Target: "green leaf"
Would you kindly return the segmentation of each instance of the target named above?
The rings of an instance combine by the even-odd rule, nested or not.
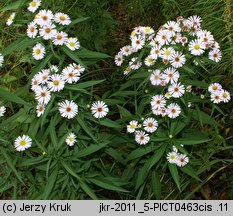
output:
[[[102,142],[104,143],[94,144],[92,145],[87,147],[84,149],[80,150],[76,153],[74,153],[74,157],[75,159],[84,157],[92,154],[98,151],[103,148],[108,144],[110,143],[108,142]]]
[[[124,127],[115,121],[113,121],[107,118],[104,119],[103,119],[99,121],[100,125],[102,125],[108,127],[115,128],[119,128],[120,129]]]
[[[72,84],[73,89],[78,89],[76,90],[83,89],[94,86],[95,85],[99,84],[105,81],[105,79],[101,80],[95,80],[83,82],[73,85]]]
[[[61,161],[62,164],[65,169],[69,174],[78,179],[78,180],[80,184],[80,186],[83,190],[85,192],[93,199],[96,199],[94,200],[98,199],[94,192],[91,189],[83,180],[79,177],[71,167],[69,164],[64,161]]]
[[[200,122],[202,123],[200,124],[207,124],[215,126],[219,124],[210,116],[202,111],[198,108],[199,109],[194,110],[192,114],[192,118]]]
[[[93,139],[93,141],[97,143],[97,139],[95,137],[92,133],[90,129],[88,127],[82,118],[78,115],[77,116],[77,120],[80,125],[85,132]]]
[[[180,187],[180,183],[178,171],[177,166],[174,164],[172,164],[168,163],[168,166],[173,179],[179,190],[181,190]]]
[[[160,180],[159,175],[156,171],[153,171],[152,174],[152,188],[155,195],[156,199],[159,199],[157,200],[161,199],[161,184]]]
[[[154,151],[155,147],[149,146],[144,146],[146,147],[139,148],[135,150],[134,150],[130,153],[126,159],[126,161],[129,161],[143,156],[153,151]]]
[[[0,9],[0,11],[16,10],[21,6],[22,6],[26,0],[20,0],[16,1],[10,5],[7,6]]]
[[[117,105],[118,108],[121,116],[121,118],[125,120],[126,119],[132,118],[132,115],[130,111],[129,111],[125,108],[121,106]]]
[[[56,183],[57,178],[59,169],[58,165],[53,171],[49,177],[47,181],[47,183],[44,189],[44,192],[42,196],[44,200],[48,199]]]
[[[120,153],[112,148],[108,149],[106,151],[107,155],[108,154],[112,157],[117,161],[123,164],[124,165],[126,165],[126,162]]]
[[[77,52],[69,50],[67,47],[64,46],[62,47],[61,48],[65,54],[75,61],[76,62],[84,67],[85,67],[84,63],[83,63],[79,57],[78,58]]]
[[[113,182],[110,182],[106,180],[103,178],[99,179],[95,178],[95,179],[94,178],[90,179],[87,179],[90,181],[100,187],[108,190],[123,192],[130,192],[128,191],[123,188],[119,186],[114,185]]]
[[[201,180],[193,169],[190,165],[186,165],[186,166],[180,168],[180,170],[193,178],[196,179],[196,180],[201,182]]]
[[[10,157],[5,151],[3,148],[0,148],[0,149],[2,153],[2,154],[6,160],[7,163],[12,170],[16,176],[20,181],[21,183],[25,183],[24,182],[19,174],[15,168],[14,163],[13,165],[13,161]]]
[[[76,24],[83,22],[91,18],[89,17],[81,17],[83,18],[78,18],[74,20],[70,23],[69,27]]]
[[[136,189],[137,189],[143,184],[147,177],[149,172],[154,165],[161,159],[164,153],[167,146],[166,144],[163,144],[157,152],[148,160],[147,161],[144,165],[142,169],[139,171],[136,184]]]
[[[189,145],[200,144],[211,141],[213,139],[211,139],[206,135],[200,132],[201,133],[191,134],[193,133],[187,134],[186,133],[186,137],[177,139],[174,141],[177,145],[178,144]]]
[[[31,105],[19,97],[15,94],[5,90],[1,88],[0,89],[0,98],[2,98],[8,101],[14,102],[20,104],[27,106],[31,106]]]
[[[77,51],[77,55],[79,58],[88,59],[97,59],[95,60],[104,59],[110,57],[109,55],[103,53],[91,51],[87,49],[83,48],[81,48]]]
[[[2,51],[3,56],[9,55],[11,53],[15,51],[23,50],[28,48],[35,44],[39,40],[33,40],[26,38],[21,38],[16,41],[12,43]]]

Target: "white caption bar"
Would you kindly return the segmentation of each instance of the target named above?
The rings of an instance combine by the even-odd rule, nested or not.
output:
[[[166,201],[150,200],[143,200],[137,201],[131,200],[127,201],[117,200],[87,201],[49,200],[45,201],[21,200],[0,200],[0,216],[8,215],[27,216],[35,216],[39,215],[52,216],[76,216],[80,215],[91,216],[116,216],[120,215],[135,216],[139,215],[152,216],[158,215],[161,216],[198,216],[210,216],[217,215],[226,216],[233,215],[233,201],[227,200],[214,200],[208,201],[194,200],[186,201],[170,200]]]

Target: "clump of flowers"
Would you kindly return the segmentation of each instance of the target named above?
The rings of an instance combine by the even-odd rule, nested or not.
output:
[[[215,83],[211,84],[208,88],[208,90],[211,95],[211,100],[212,102],[217,104],[221,102],[226,103],[228,103],[230,101],[231,97],[230,98],[230,93],[222,88],[222,86],[218,83]]]
[[[67,14],[60,12],[58,12],[54,14],[51,10],[47,10],[43,9],[38,12],[35,16],[34,20],[28,24],[27,31],[27,36],[31,38],[40,38],[45,41],[43,42],[38,43],[33,47],[33,51],[32,53],[33,57],[37,60],[39,60],[43,59],[46,53],[46,51],[45,47],[42,43],[47,43],[47,41],[51,41],[53,45],[57,46],[61,46],[65,45],[67,47],[72,51],[74,51],[80,48],[80,44],[77,37],[69,37],[69,35],[63,30],[61,30],[61,26],[67,26],[71,23],[71,19],[70,18]],[[28,8],[29,11],[34,12],[37,10],[41,3],[41,1],[36,0],[31,2]]]
[[[182,83],[183,77],[187,77],[188,70],[186,64],[198,65],[207,61],[219,62],[222,57],[219,44],[214,39],[214,37],[210,31],[201,28],[202,19],[198,16],[191,16],[186,19],[182,17],[178,17],[176,21],[169,21],[160,27],[157,32],[150,27],[141,26],[134,28],[130,37],[131,43],[121,48],[115,57],[115,65],[123,67],[123,74],[129,76],[138,70],[142,73],[148,73],[151,85],[156,88],[156,94],[152,96],[150,103],[153,117],[148,117],[142,124],[138,124],[137,120],[131,120],[127,126],[127,132],[134,134],[136,142],[141,145],[147,144],[150,140],[150,133],[156,133],[158,125],[157,118],[176,119],[182,114],[182,108],[177,99],[182,99],[186,92],[190,93],[193,87],[188,83]],[[219,83],[213,83],[208,89],[211,94],[211,100],[215,103],[230,101],[230,93],[223,89]],[[189,162],[188,156],[180,154],[176,151],[168,153],[168,161],[182,167]],[[193,105],[189,102],[187,106],[188,108]]]
[[[182,167],[189,163],[189,159],[187,155],[183,154],[181,154],[179,153],[177,148],[174,145],[173,147],[173,151],[172,151],[167,154],[167,158],[168,162],[172,164],[176,164],[177,166]]]
[[[32,82],[31,88],[34,92],[36,101],[38,102],[37,107],[37,116],[39,117],[44,114],[45,107],[50,101],[52,94],[57,92],[61,92],[64,88],[66,84],[74,84],[78,82],[82,73],[86,70],[83,66],[73,63],[62,69],[60,74],[57,65],[53,65],[46,69],[43,69],[39,72],[33,77]],[[78,111],[78,106],[72,101],[67,100],[60,103],[59,110],[61,116],[69,119],[75,117]]]
[[[178,17],[176,21],[169,21],[162,26],[157,33],[150,27],[144,27],[140,26],[135,28],[132,32],[130,38],[132,43],[121,48],[119,53],[115,57],[115,65],[124,67],[124,75],[128,75],[134,71],[138,70],[144,66],[150,74],[150,81],[152,85],[158,88],[163,88],[164,94],[157,94],[152,97],[151,102],[151,111],[156,116],[167,117],[173,119],[179,117],[182,112],[181,106],[174,100],[180,98],[187,92],[191,92],[190,85],[186,86],[179,81],[182,76],[182,70],[186,63],[192,61],[197,64],[200,61],[205,61],[202,59],[208,58],[215,62],[219,62],[222,56],[219,45],[215,40],[211,32],[201,28],[201,18],[197,16],[191,16],[186,19],[182,17]],[[211,93],[211,99],[214,103],[227,102],[230,100],[230,94],[226,91],[213,91],[213,86],[208,89]],[[135,121],[132,122],[127,127],[128,132],[132,131],[135,125]],[[136,140],[140,144],[141,142],[137,138]]]

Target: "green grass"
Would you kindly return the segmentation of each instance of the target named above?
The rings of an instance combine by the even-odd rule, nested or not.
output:
[[[152,91],[148,85],[140,85],[142,79],[135,77],[131,79],[123,76],[123,71],[114,65],[113,58],[120,48],[130,42],[129,37],[130,33],[134,27],[139,25],[150,26],[156,29],[170,19],[175,20],[177,16],[200,15],[203,19],[203,26],[212,32],[216,40],[220,42],[223,58],[220,64],[208,65],[204,68],[198,67],[198,73],[192,78],[206,83],[219,82],[233,94],[233,76],[232,11],[233,5],[230,0],[220,1],[193,0],[188,5],[185,1],[161,0],[157,1],[147,0],[126,1],[106,0],[79,1],[49,0],[44,2],[43,7],[69,14],[72,20],[89,18],[70,27],[69,32],[79,38],[81,45],[84,49],[74,54],[65,50],[54,50],[59,59],[51,51],[51,56],[39,63],[32,59],[30,51],[32,45],[28,42],[11,44],[25,36],[26,25],[33,17],[26,12],[26,5],[17,9],[17,14],[14,26],[6,27],[5,22],[12,10],[0,11],[0,50],[7,53],[4,66],[0,72],[0,102],[7,107],[7,115],[0,120],[0,199],[187,199],[229,199],[233,198],[232,177],[233,171],[232,162],[233,118],[232,101],[225,105],[213,108],[209,103],[200,101],[199,112],[197,109],[189,122],[185,117],[177,122],[172,121],[168,124],[163,123],[153,141],[145,147],[139,147],[125,129],[126,124],[135,117],[140,118],[147,114],[149,97],[145,93],[145,89]],[[47,108],[46,115],[39,119],[35,116],[35,102],[33,94],[29,89],[32,76],[48,64],[67,64],[73,61],[81,61],[88,67],[78,84],[67,88],[62,94],[56,94],[53,101]],[[192,161],[190,166],[180,169],[165,163],[167,147],[180,138],[191,144],[186,146],[188,151],[192,153]],[[73,99],[78,103],[80,108],[78,117],[71,122],[61,118],[57,110],[57,102],[67,97]],[[99,121],[93,118],[86,105],[102,98],[109,106],[110,112],[107,118]],[[33,146],[27,151],[20,153],[16,151],[13,145],[14,139],[24,133],[30,135],[33,139]],[[74,131],[78,137],[78,143],[73,147],[69,148],[64,142],[66,136],[69,131]],[[0,1],[0,7],[9,6],[15,1]],[[172,131],[174,139],[168,138]],[[200,136],[196,136],[197,132],[201,131]],[[185,133],[190,136],[185,138]]]

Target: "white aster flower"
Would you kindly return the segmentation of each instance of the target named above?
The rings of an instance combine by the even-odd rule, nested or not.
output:
[[[60,24],[63,25],[69,25],[71,22],[70,17],[66,14],[59,12],[54,15],[54,20],[55,22]]]
[[[36,110],[37,116],[38,117],[39,117],[44,114],[45,107],[44,104],[39,104],[41,103],[37,104]]]
[[[177,98],[181,97],[185,92],[185,88],[182,84],[178,83],[173,83],[170,87],[169,85],[168,92],[170,93],[172,97]]]
[[[160,45],[157,45],[153,46],[150,52],[150,55],[155,59],[156,59],[160,56],[161,52],[161,46]]]
[[[72,82],[76,82],[80,79],[80,75],[81,75],[79,71],[79,70],[74,69],[74,67],[70,66],[67,67],[62,70],[62,79],[66,82],[70,84],[74,83]]]
[[[44,26],[48,25],[52,23],[53,15],[52,11],[50,10],[40,10],[38,14],[36,15],[34,20],[36,24],[37,24],[42,27],[43,26]]]
[[[92,113],[93,114],[95,118],[102,118],[106,116],[108,114],[109,110],[108,106],[102,101],[96,101],[98,102],[94,102],[91,107]]]
[[[192,55],[198,56],[203,54],[204,53],[205,45],[200,39],[198,39],[190,41],[189,46],[189,51],[190,51]]]
[[[33,1],[29,3],[28,10],[33,13],[37,10],[41,3],[41,0],[33,0]]]
[[[151,105],[153,109],[160,108],[164,107],[166,103],[166,101],[163,95],[156,95],[152,97],[151,101]]]
[[[221,93],[222,100],[224,103],[228,103],[231,99],[230,93],[228,91],[224,90],[222,90]]]
[[[72,101],[65,100],[65,101],[60,103],[59,107],[59,111],[62,117],[64,117],[69,119],[73,118],[77,115],[78,111],[78,106]]]
[[[2,67],[4,61],[4,57],[0,52],[0,67]]]
[[[168,48],[163,48],[161,51],[160,56],[161,58],[166,60],[170,60],[175,51],[172,47],[166,47]]]
[[[23,135],[22,137],[20,136],[14,141],[14,145],[17,151],[23,151],[28,148],[31,147],[32,143],[32,139],[27,135]]]
[[[47,23],[49,24],[43,26],[40,28],[40,32],[39,33],[41,37],[43,37],[44,40],[48,40],[54,38],[57,32],[56,28],[55,30],[56,26],[54,24],[50,23]]]
[[[46,86],[40,87],[39,85],[35,90],[36,99],[40,104],[44,104],[44,105],[48,104],[51,98],[51,94],[49,90],[48,90]]]
[[[6,110],[5,106],[0,106],[0,117],[3,117],[6,111]]]
[[[148,132],[148,133],[152,133],[156,131],[158,126],[158,122],[153,118],[148,118],[143,121],[144,130]]]
[[[132,48],[136,50],[138,50],[142,49],[145,44],[145,39],[141,37],[136,36],[131,39],[132,41]]]
[[[210,51],[209,54],[209,59],[213,61],[218,62],[221,60],[222,56],[222,54],[220,50],[218,49],[214,49]]]
[[[143,145],[147,144],[149,142],[150,138],[148,134],[147,134],[143,131],[136,131],[135,134],[135,140],[138,144]]]
[[[214,83],[212,84],[208,87],[208,91],[211,93],[218,92],[222,90],[222,86],[218,83]]]
[[[185,55],[181,54],[183,53],[178,52],[174,52],[171,57],[170,62],[173,67],[178,68],[182,67],[185,63],[186,61]]]
[[[31,90],[34,91],[41,86],[39,85],[40,83],[40,78],[38,74],[36,74],[33,78],[31,84]]]
[[[73,146],[75,144],[76,140],[76,135],[73,133],[69,133],[69,134],[66,139],[66,142],[68,146]]]
[[[150,67],[150,66],[154,65],[156,60],[154,59],[152,55],[150,55],[145,58],[145,62],[144,62],[146,66]]]
[[[73,70],[77,71],[80,75],[85,71],[85,69],[82,65],[78,64],[78,65],[75,63],[73,63],[68,66],[74,69]]]
[[[222,91],[218,91],[216,92],[212,92],[211,95],[211,100],[212,102],[217,104],[223,101],[222,95]]]
[[[129,122],[129,125],[127,125],[127,132],[130,133],[134,133],[138,126],[138,121],[133,120]]]
[[[180,76],[178,71],[174,68],[172,67],[170,67],[168,68],[163,71],[162,77],[166,82],[167,83],[171,82],[172,84],[177,82]]]
[[[189,163],[189,159],[188,156],[187,156],[184,154],[179,154],[177,157],[176,164],[177,166],[182,167]]]
[[[153,70],[150,76],[150,78],[151,84],[157,86],[161,84],[162,74],[161,76],[161,71],[159,70]]]
[[[9,27],[13,22],[16,14],[15,12],[11,14],[8,19],[6,23]]]
[[[37,36],[38,32],[38,30],[36,24],[33,22],[32,22],[28,25],[27,32],[27,36],[31,38],[35,38]]]
[[[32,52],[33,57],[37,60],[39,60],[43,59],[46,53],[45,47],[40,43],[37,43],[33,48],[33,54]]]
[[[196,15],[188,17],[187,22],[190,28],[191,27],[200,27],[202,21],[200,17]]]
[[[163,25],[165,29],[167,29],[170,35],[173,36],[178,32],[182,31],[181,30],[180,25],[176,22],[172,21],[168,21],[167,23]]]
[[[39,84],[43,84],[43,85],[47,83],[49,79],[49,72],[51,72],[47,69],[43,69],[42,71],[37,74],[38,75],[39,83]]]
[[[52,75],[49,77],[48,86],[50,90],[50,91],[54,92],[58,92],[62,90],[65,86],[65,82],[62,77],[63,76],[59,74],[56,74]]]
[[[122,47],[120,52],[123,54],[121,55],[128,56],[131,54],[132,54],[133,50],[131,46],[127,45],[129,46],[126,46]]]
[[[159,41],[159,45],[164,46],[162,45],[167,45],[169,44],[171,40],[171,36],[168,30],[159,30],[156,36],[156,40]]]
[[[172,151],[174,152],[169,152],[167,155],[167,159],[169,163],[174,164],[178,163],[177,162],[178,155],[176,151]]]
[[[61,32],[57,32],[54,36],[53,41],[54,45],[62,45],[66,43],[68,37],[67,33],[66,33],[62,31]]]
[[[80,44],[77,38],[73,38],[71,37],[67,39],[65,43],[68,48],[73,51],[79,49],[80,48]]]
[[[114,61],[117,66],[121,66],[124,60],[123,55],[121,52],[119,53],[115,56],[115,60]]]
[[[179,105],[175,103],[171,103],[167,108],[167,113],[168,117],[173,118],[175,118],[179,116],[181,112],[181,109]]]

